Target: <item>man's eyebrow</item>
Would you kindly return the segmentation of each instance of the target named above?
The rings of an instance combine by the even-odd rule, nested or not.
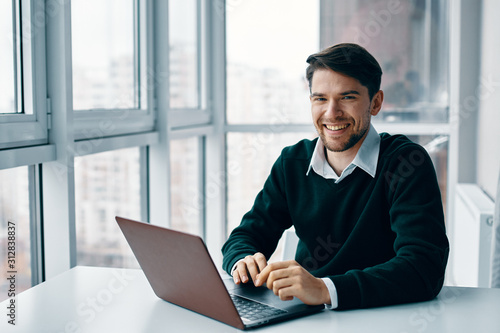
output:
[[[344,96],[353,94],[357,95],[361,95],[360,94],[358,91],[354,90],[348,90],[350,91],[346,91],[341,93],[340,94]]]
[[[355,95],[361,95],[360,92],[359,92],[355,90],[350,90],[342,92],[341,91],[340,95],[345,96],[354,94]],[[317,92],[311,93],[310,97],[320,97],[325,96],[325,93]]]

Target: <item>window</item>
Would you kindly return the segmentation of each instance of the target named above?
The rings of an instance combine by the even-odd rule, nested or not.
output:
[[[137,10],[133,0],[74,0],[72,6],[73,102],[74,110],[109,109],[134,109],[139,108],[139,92],[137,88],[139,71],[136,50],[137,37],[135,22],[137,15]]]
[[[139,152],[139,148],[129,148],[75,158],[75,186],[77,250],[77,265],[85,265],[115,267],[139,267],[124,237],[115,221],[116,215],[141,221],[141,190]]]
[[[263,186],[270,172],[271,168],[284,147],[292,145],[303,139],[314,139],[317,135],[313,130],[308,133],[295,132],[293,133],[276,133],[263,131],[256,133],[228,133],[227,138],[228,146],[227,150],[228,160],[228,167],[233,171],[228,173],[227,203],[228,211],[228,225],[227,229],[228,235],[235,227],[239,225],[244,214],[251,209],[256,196]]]
[[[199,37],[199,23],[198,0],[169,0],[169,40],[170,46],[169,50],[170,54],[170,106],[173,108],[197,108],[200,106],[199,81],[199,72],[200,74],[199,61],[200,58],[198,53],[199,45],[198,41]]]
[[[83,140],[149,131],[153,130],[155,115],[152,109],[153,89],[159,74],[152,70],[152,52],[147,50],[152,33],[151,22],[146,19],[152,12],[152,3],[144,0],[108,0],[104,1],[94,0],[76,0],[71,2],[72,59],[73,65],[73,108],[75,112],[75,140]]]
[[[0,96],[0,149],[42,144],[47,143],[47,128],[46,99],[47,95],[45,78],[44,25],[34,23],[32,19],[36,16],[37,22],[45,22],[45,11],[42,3],[36,3],[26,0],[18,1],[2,1],[0,5],[1,18],[0,22],[0,88],[2,92]]]
[[[16,295],[22,291],[27,289],[32,286],[31,275],[31,258],[30,254],[31,250],[30,231],[30,204],[28,167],[19,167],[10,169],[0,170],[0,213],[0,257],[2,261],[0,265],[0,301],[5,300],[8,296],[8,291],[10,287],[9,276],[9,271],[16,271],[16,276],[15,291]],[[9,248],[13,246],[10,242],[15,242],[12,252]]]
[[[226,150],[227,169],[239,172],[228,172],[227,181],[227,234],[240,223],[242,217],[252,206],[258,192],[262,187],[273,164],[285,146],[292,145],[305,138],[311,139],[317,136],[311,120],[308,85],[305,78],[306,60],[308,55],[319,50],[319,1],[281,0],[254,0],[256,1],[226,2],[227,27],[226,32],[227,79]]]
[[[169,0],[168,5],[168,25],[164,29],[168,29],[169,51],[169,112],[170,127],[175,128],[209,124],[211,117],[210,112],[207,107],[207,88],[208,84],[206,39],[213,36],[208,37],[207,21],[206,17],[213,3],[203,0]]]
[[[207,36],[209,32],[207,16],[213,15],[213,8],[204,0],[185,1],[117,0],[76,0],[68,2],[35,0],[6,0],[0,6],[0,73],[0,153],[1,207],[16,208],[19,237],[38,251],[32,261],[43,267],[29,268],[29,256],[22,258],[27,264],[26,274],[40,275],[39,281],[56,275],[76,264],[119,267],[137,267],[135,260],[114,220],[115,214],[147,221],[148,191],[146,163],[147,152],[161,150],[161,172],[167,176],[170,168],[180,168],[170,182],[163,182],[167,200],[159,200],[164,207],[180,202],[190,204],[196,210],[167,210],[171,214],[162,221],[173,219],[176,228],[203,235],[205,218],[204,169],[205,136],[213,133],[207,99]],[[26,174],[23,178],[30,186],[26,191],[11,171]],[[4,244],[4,212],[2,208],[0,226],[1,244]],[[13,188],[23,194],[7,199],[3,194]],[[32,206],[27,206],[15,200],[22,196]],[[169,160],[170,147],[179,153]],[[179,114],[186,122],[170,121]],[[30,232],[38,237],[29,244]],[[44,223],[30,225],[30,218]],[[169,139],[160,143],[160,133]],[[173,59],[171,67],[158,65],[169,64],[169,57]],[[153,42],[163,47],[154,48]],[[29,248],[21,252],[29,254]],[[157,115],[162,121],[155,122]]]
[[[258,0],[255,1],[228,2],[226,8],[227,14],[227,123],[232,124],[303,123],[311,124],[309,108],[309,92],[305,77],[306,59],[308,55],[318,51],[319,43],[318,18],[318,1]]]
[[[168,32],[168,65],[169,69],[168,94],[168,126],[171,130],[171,137],[169,141],[169,184],[168,195],[170,206],[168,219],[170,228],[197,235],[205,238],[205,164],[205,135],[210,124],[212,110],[207,106],[207,87],[209,83],[207,73],[207,64],[208,53],[206,49],[206,40],[214,36],[208,36],[207,16],[210,11],[212,3],[205,0],[168,0],[168,26],[165,27]]]
[[[0,23],[0,36],[2,36],[0,52],[0,73],[3,73],[0,77],[0,89],[2,93],[0,96],[0,114],[9,113],[16,113],[20,111],[17,106],[18,102],[18,97],[16,93],[18,89],[17,85],[18,79],[17,75],[19,62],[18,58],[20,53],[18,39],[15,34],[20,29],[14,28],[18,22],[17,18],[14,14],[13,1],[4,1],[0,3],[0,14],[1,18]]]
[[[321,0],[321,46],[325,47],[342,42],[353,42],[364,46],[379,62],[383,70],[382,87],[385,96],[383,110],[373,121],[386,122],[448,122],[448,96],[447,1],[404,0],[400,1],[381,1],[361,0],[354,3],[330,0]]]
[[[202,181],[203,181],[201,168],[202,144],[203,140],[195,137],[187,139],[180,139],[171,141],[170,145],[171,171],[171,196],[172,218],[171,228],[178,230],[203,236],[203,223],[204,197]]]

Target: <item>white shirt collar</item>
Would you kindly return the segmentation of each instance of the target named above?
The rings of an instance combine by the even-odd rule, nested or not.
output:
[[[372,177],[375,177],[379,153],[380,147],[380,137],[371,123],[366,137],[352,162],[345,168],[340,176],[337,175],[326,159],[324,146],[322,140],[318,138],[306,175],[309,175],[310,170],[312,169],[319,175],[327,179],[334,179],[337,184],[354,171],[358,166]]]

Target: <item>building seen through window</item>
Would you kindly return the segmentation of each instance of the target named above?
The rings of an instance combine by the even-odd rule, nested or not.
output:
[[[383,71],[381,88],[384,92],[384,105],[380,114],[374,118],[374,122],[448,122],[448,58],[447,1],[443,0],[434,1],[416,0],[389,1],[381,0],[363,0],[352,2],[328,0],[321,0],[320,27],[322,48],[341,42],[354,42],[367,48],[379,62]]]
[[[194,0],[169,0],[169,54],[170,108],[196,108],[200,106],[199,79],[199,51],[200,53],[198,34],[200,24],[198,12],[198,1]]]
[[[31,260],[30,253],[31,249],[30,218],[30,199],[29,186],[28,167],[18,167],[10,169],[0,170],[0,256],[2,260],[0,263],[0,302],[8,298],[9,290],[11,286],[9,271],[15,271],[15,292],[16,294],[31,287]],[[12,242],[14,242],[14,249],[12,249]]]
[[[115,220],[116,215],[137,220],[141,220],[141,213],[139,148],[124,149],[79,157],[75,158],[75,184],[77,255],[77,265],[83,265],[113,267],[139,267]]]
[[[138,84],[138,77],[137,52],[135,39],[137,35],[137,28],[134,23],[137,10],[133,0],[109,0],[105,1],[93,0],[75,0],[71,2],[72,16],[72,45],[73,67],[73,105],[75,110],[112,109],[131,109],[139,107]]]
[[[0,92],[0,114],[19,112],[17,104],[19,102],[16,95],[19,89],[18,83],[20,48],[19,22],[15,21],[18,17],[12,13],[16,13],[16,8],[13,7],[14,1],[0,1],[0,43],[2,46],[0,49]]]

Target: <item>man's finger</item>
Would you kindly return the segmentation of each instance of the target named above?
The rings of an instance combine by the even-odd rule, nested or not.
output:
[[[281,270],[272,272],[270,275],[270,277],[267,282],[267,287],[273,291],[275,295],[280,296],[280,293],[282,289],[293,287],[294,283],[294,279],[290,275],[288,270],[284,269]]]
[[[250,277],[254,282],[257,276],[267,265],[267,260],[265,256],[261,253],[257,253],[253,255],[249,255],[242,259],[237,263],[236,267],[232,273],[234,284],[244,283],[248,283]]]
[[[254,258],[256,262],[260,273],[267,265],[267,260],[265,256],[261,253],[256,253],[254,256]]]
[[[235,269],[232,274],[233,280],[235,284],[239,284],[241,281],[241,279],[239,273],[237,269]]]
[[[287,286],[289,287],[282,287],[278,289],[277,290],[275,293],[282,301],[286,301],[293,300],[295,292],[293,287],[291,286]]]
[[[253,282],[254,281],[256,280],[256,276],[258,275],[260,271],[258,267],[254,257],[252,256],[247,256],[244,261],[244,262],[246,265],[247,270]]]
[[[287,266],[286,268],[282,268],[276,269],[270,272],[268,275],[266,282],[267,288],[274,290],[275,288],[275,284],[279,281],[281,282],[279,286],[284,286],[283,284],[283,280],[289,278],[291,275],[291,271],[290,271]]]
[[[237,267],[234,272],[232,276],[236,275],[239,280],[243,283],[244,283],[248,282],[247,269],[246,263],[244,261],[240,261],[237,265]]]
[[[269,275],[271,272],[285,268],[295,264],[295,261],[291,260],[291,261],[276,262],[274,263],[268,264],[260,273],[257,278],[256,285],[256,286],[260,286],[264,283],[268,281]]]

